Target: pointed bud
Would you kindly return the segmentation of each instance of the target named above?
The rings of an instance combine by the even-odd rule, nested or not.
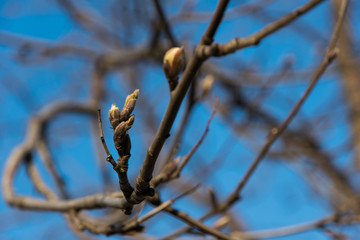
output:
[[[119,125],[120,121],[120,112],[119,108],[114,104],[116,103],[113,103],[108,113],[108,115],[111,125],[113,128],[114,129]]]
[[[128,95],[125,101],[124,107],[123,108],[121,112],[121,116],[120,119],[121,121],[125,121],[128,120],[135,107],[136,102],[138,98],[139,92],[139,91],[137,88],[132,94]]]
[[[118,149],[123,146],[124,141],[126,138],[126,134],[127,132],[132,126],[133,125],[135,116],[133,114],[128,120],[120,123],[116,128],[114,132],[113,139],[116,149]]]
[[[176,77],[180,74],[181,71],[183,71],[185,64],[184,47],[178,48],[180,47],[174,47],[167,51],[163,59],[163,66],[165,74],[168,79],[172,79]]]

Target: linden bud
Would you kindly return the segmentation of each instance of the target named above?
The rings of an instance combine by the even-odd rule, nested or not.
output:
[[[113,128],[114,129],[119,125],[120,121],[120,112],[119,108],[114,104],[116,103],[113,103],[108,113],[108,115],[111,125]]]
[[[178,76],[183,69],[184,69],[185,63],[184,51],[184,47],[174,47],[167,51],[163,59],[163,66],[165,74],[168,79],[172,79]]]
[[[139,92],[139,91],[137,88],[132,94],[128,95],[125,101],[124,107],[123,108],[121,112],[121,121],[125,121],[129,118],[135,107],[136,102],[138,98]]]

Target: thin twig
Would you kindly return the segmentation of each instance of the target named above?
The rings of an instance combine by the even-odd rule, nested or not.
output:
[[[197,228],[200,231],[204,233],[209,234],[219,239],[234,240],[234,238],[229,236],[228,235],[223,233],[218,230],[208,226],[204,224],[201,220],[197,220],[191,217],[186,213],[177,209],[175,209],[170,206],[166,208],[165,207],[165,211],[171,214],[185,222],[190,226]]]
[[[54,160],[50,152],[45,136],[42,136],[39,140],[36,147],[41,159],[46,167],[48,171],[53,178],[57,188],[58,188],[60,193],[61,193],[62,198],[68,199],[69,198],[69,194],[67,192],[65,188],[65,183],[63,178],[59,174],[55,165]]]
[[[209,130],[210,125],[212,120],[215,115],[217,108],[218,104],[218,100],[217,98],[215,105],[209,118],[204,131],[202,135],[198,141],[190,151],[183,159],[179,166],[173,174],[174,177],[178,177],[183,168],[184,168],[190,159],[196,151],[203,141]]]
[[[102,125],[101,114],[101,110],[99,109],[97,110],[98,114],[98,120],[100,135],[101,141],[105,151],[107,155],[107,156],[106,160],[111,163],[114,169],[116,166],[117,165],[108,149],[103,133]]]
[[[307,88],[302,96],[298,101],[288,116],[281,125],[277,128],[273,128],[266,142],[253,162],[247,171],[245,175],[236,188],[228,197],[217,209],[213,209],[200,218],[201,222],[206,219],[219,212],[222,212],[228,209],[235,201],[239,199],[240,190],[241,191],[256,168],[262,159],[266,154],[270,148],[272,144],[280,135],[284,131],[291,121],[295,116],[310,93],[326,69],[334,59],[337,54],[337,49],[334,49],[338,38],[342,23],[344,19],[345,14],[348,2],[346,0],[343,1],[339,11],[339,16],[337,21],[329,44],[328,49],[321,63],[317,69]],[[183,233],[189,231],[192,227],[186,227],[179,230],[164,239],[169,239],[172,237]]]
[[[128,203],[128,208],[124,209],[124,213],[128,215],[131,214],[132,207],[132,203],[130,198],[133,191],[133,187],[130,184],[128,179],[127,170],[127,161],[129,157],[129,155],[125,156],[120,156],[117,164],[114,160],[107,147],[103,134],[101,116],[101,111],[102,110],[98,109],[98,118],[100,133],[100,137],[105,151],[107,155],[107,156],[106,160],[112,164],[113,168],[117,174],[118,175],[120,188],[124,194],[125,197],[129,204]]]
[[[292,235],[295,234],[305,232],[314,229],[324,227],[327,223],[332,223],[337,220],[338,216],[338,214],[333,214],[331,215],[315,221],[284,227],[266,230],[253,231],[245,232],[235,232],[234,231],[233,236],[239,237],[241,239],[258,239],[273,238]]]
[[[248,181],[260,162],[265,156],[276,139],[282,134],[299,111],[303,104],[310,94],[322,75],[326,69],[336,57],[339,51],[335,48],[336,43],[342,24],[345,14],[347,3],[345,0],[341,9],[338,20],[333,33],[326,53],[322,61],[310,82],[307,88],[301,97],[297,102],[285,120],[276,128],[271,129],[269,136],[267,140],[261,149],[251,165],[238,185],[231,195],[227,199],[226,204],[230,204],[232,202],[237,200],[239,195],[241,191]]]
[[[167,20],[161,5],[160,6],[159,0],[153,0],[156,10],[159,16],[160,21],[163,29],[170,41],[172,46],[174,47],[179,45],[176,40],[173,34],[172,33],[170,25],[168,21]]]

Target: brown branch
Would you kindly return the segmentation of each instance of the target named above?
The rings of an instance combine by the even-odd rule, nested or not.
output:
[[[139,203],[144,200],[146,196],[154,192],[150,190],[149,183],[152,177],[152,176],[156,161],[166,139],[169,137],[171,129],[181,104],[190,85],[196,73],[205,59],[201,59],[195,54],[191,59],[184,72],[178,85],[174,91],[172,91],[170,100],[164,116],[161,122],[155,137],[148,149],[139,174],[136,180],[135,190],[132,196],[132,201]],[[204,44],[210,44],[217,29],[220,23],[229,0],[221,0],[216,8],[214,16],[199,44],[198,48]]]
[[[186,103],[185,111],[182,117],[180,125],[176,131],[176,133],[173,137],[171,146],[169,147],[169,151],[161,167],[162,170],[172,161],[177,153],[179,146],[180,146],[181,140],[185,132],[188,121],[191,115],[195,105],[197,103],[197,99],[195,99],[195,82],[192,82],[189,92],[188,99]]]
[[[101,233],[105,234],[111,230],[111,227],[107,226],[104,226],[104,224],[98,222],[97,224],[89,224],[91,219],[87,217],[80,215],[76,208],[70,208],[62,214],[66,218],[75,234],[79,235],[78,234],[85,229],[89,230],[90,232],[98,234]],[[58,201],[59,197],[47,186],[41,177],[40,174],[36,168],[31,156],[28,156],[26,160],[26,165],[29,176],[33,183],[37,191],[46,197],[50,201],[48,202],[54,201]],[[85,201],[89,200],[92,201],[90,198],[85,200]]]
[[[301,97],[297,102],[287,117],[277,128],[273,128],[270,132],[268,138],[266,142],[261,149],[251,165],[245,174],[245,175],[236,188],[229,196],[224,204],[230,204],[238,199],[240,193],[243,188],[246,184],[258,165],[265,156],[276,139],[282,134],[299,111],[303,104],[310,94],[322,75],[326,69],[337,56],[338,52],[338,49],[335,49],[336,42],[339,34],[346,11],[347,1],[345,1],[340,11],[339,17],[337,22],[326,53],[322,61],[313,77],[310,82],[307,88]]]
[[[197,53],[200,58],[206,58],[212,56],[217,56],[217,57],[226,55],[234,52],[243,48],[259,44],[262,39],[266,37],[285,26],[289,24],[296,19],[307,12],[312,9],[320,3],[325,0],[312,0],[295,10],[295,11],[291,12],[283,17],[264,28],[250,36],[245,38],[235,38],[229,42],[224,44],[217,44],[215,43],[210,46],[202,46]]]
[[[110,207],[114,208],[123,209],[129,208],[129,205],[125,199],[126,198],[113,197],[107,194],[97,194],[84,197],[68,200],[63,200],[50,201],[37,199],[29,197],[18,196],[9,200],[7,203],[13,206],[23,209],[35,210],[46,211],[57,211],[61,212],[68,211],[72,209],[94,209]]]
[[[107,154],[106,161],[108,161],[113,167],[114,168],[116,167],[116,163],[113,158],[111,154],[108,149],[103,133],[102,124],[101,115],[101,111],[102,110],[98,109],[98,122],[100,134],[100,138],[104,149],[106,154]]]
[[[57,188],[58,188],[63,198],[68,199],[70,195],[66,192],[63,178],[60,176],[55,166],[54,161],[54,160],[51,155],[45,136],[42,136],[39,140],[37,146],[37,150],[48,171],[53,178]]]
[[[195,219],[191,217],[186,213],[178,210],[171,207],[168,207],[164,210],[167,212],[171,214],[185,222],[190,226],[197,228],[200,231],[204,233],[206,233],[216,237],[220,239],[232,240],[235,239],[213,228],[206,225],[201,221]]]
[[[320,170],[321,174],[325,176],[332,184],[328,186],[331,187],[327,189],[332,192],[336,191],[336,195],[338,200],[336,206],[339,207],[344,205],[344,203],[351,199],[355,199],[356,195],[349,181],[350,176],[343,172],[334,165],[334,159],[328,151],[320,147],[320,141],[313,136],[312,131],[303,131],[307,126],[305,122],[300,130],[289,129],[281,135],[283,143],[285,144],[286,152],[294,152],[298,155],[306,156],[310,161],[313,167]],[[233,73],[234,77],[227,76],[224,71],[215,71],[208,68],[207,71],[208,71],[221,81],[221,83],[232,97],[232,102],[226,103],[234,107],[238,107],[243,110],[246,114],[250,115],[250,119],[251,123],[253,118],[257,122],[260,120],[268,127],[276,126],[281,124],[272,115],[272,114],[262,109],[257,108],[245,95],[242,91],[236,77],[238,73]],[[227,113],[221,110],[221,113],[227,122],[236,133],[241,128],[245,130],[247,126],[237,124],[229,118]],[[332,64],[323,75],[325,77],[332,67]],[[323,184],[318,186],[325,190]],[[313,182],[319,184],[321,183],[315,182]],[[278,157],[274,159],[279,159]],[[313,72],[315,73],[316,69]]]
[[[101,141],[103,145],[105,151],[107,155],[106,159],[113,167],[118,176],[120,188],[124,194],[124,195],[126,199],[129,203],[129,207],[123,212],[128,215],[131,214],[132,206],[130,197],[132,192],[133,192],[133,189],[129,182],[127,174],[128,166],[128,160],[130,156],[128,152],[125,156],[123,152],[123,149],[120,150],[118,149],[119,156],[118,163],[115,162],[107,147],[104,137],[102,127],[101,115],[101,111],[102,110],[98,109],[98,119],[100,134]],[[130,139],[126,132],[126,139]]]
[[[197,185],[195,186],[181,194],[173,199],[171,199],[162,203],[161,204],[138,219],[134,219],[134,220],[129,222],[129,223],[124,225],[122,229],[125,231],[125,232],[137,227],[144,222],[157,214],[162,211],[166,208],[170,206],[176,201],[181,198],[193,192],[198,189],[200,185]]]
[[[38,115],[31,120],[25,140],[12,151],[5,164],[3,172],[2,183],[2,191],[5,202],[6,202],[10,205],[20,208],[36,210],[57,211],[67,211],[73,209],[84,208],[88,209],[95,208],[113,207],[123,209],[127,209],[129,205],[124,198],[112,197],[108,195],[98,194],[81,198],[63,201],[60,200],[52,201],[41,200],[30,197],[23,196],[19,196],[14,192],[13,183],[15,175],[21,163],[35,150],[37,141],[38,142],[42,135],[43,130],[46,124],[60,114],[66,112],[73,112],[91,114],[95,114],[96,111],[92,105],[82,103],[66,102],[58,102],[51,104],[40,111]]]
[[[354,42],[352,38],[352,31],[350,22],[345,19],[344,26],[340,35],[339,40],[338,46],[341,51],[338,58],[339,66],[339,72],[341,76],[342,80],[341,80],[343,87],[343,94],[347,102],[348,108],[348,117],[350,124],[351,128],[352,138],[354,149],[354,162],[356,167],[360,170],[360,93],[360,86],[359,75],[360,77],[359,63],[356,58],[356,52]],[[342,1],[332,0],[332,6],[335,19],[336,18]]]
[[[258,239],[273,238],[287,236],[295,234],[304,232],[318,228],[322,228],[323,227],[327,224],[336,222],[339,217],[338,214],[333,214],[331,215],[315,221],[289,226],[274,229],[254,231],[244,232],[234,232],[231,236],[237,237],[241,239]]]
[[[337,55],[339,51],[335,47],[344,18],[348,2],[343,0],[341,7],[339,11],[339,16],[337,21],[326,53],[323,59],[304,93],[298,101],[288,116],[280,126],[272,129],[266,142],[262,148],[245,174],[245,175],[236,188],[227,198],[217,209],[213,209],[200,218],[201,222],[202,221],[219,212],[222,212],[229,208],[231,205],[239,199],[239,195],[241,191],[253,173],[260,162],[266,154],[270,148],[272,144],[285,130],[297,113],[326,69],[331,63]],[[186,232],[191,229],[189,227],[185,227],[168,237],[177,235]]]
[[[160,184],[178,178],[180,175],[180,173],[185,166],[201,144],[207,134],[208,130],[209,130],[210,124],[216,112],[218,101],[216,101],[215,105],[209,118],[204,131],[202,135],[198,141],[186,156],[185,156],[180,164],[178,164],[180,160],[180,157],[177,157],[174,161],[171,157],[170,159],[171,161],[166,162],[166,163],[159,174],[152,179],[151,184],[152,187],[156,187]],[[188,112],[184,113],[187,115],[186,113],[191,113],[187,111]],[[183,124],[185,122],[182,122],[182,126]]]

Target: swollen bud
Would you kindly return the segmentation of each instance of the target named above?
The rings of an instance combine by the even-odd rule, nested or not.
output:
[[[164,54],[163,64],[164,72],[167,78],[173,79],[173,78],[177,77],[184,68],[185,64],[184,47],[174,47],[167,51],[165,55]]]
[[[114,129],[119,125],[120,121],[120,112],[119,108],[114,104],[116,103],[113,103],[108,113],[109,118],[111,125],[113,128]]]
[[[138,98],[139,92],[139,91],[137,88],[132,94],[128,95],[125,101],[124,107],[123,108],[121,112],[121,116],[120,119],[121,121],[125,121],[129,118],[135,107],[136,102]]]
[[[128,120],[120,123],[115,129],[113,137],[113,140],[115,144],[116,149],[118,149],[122,146],[124,145],[124,140],[125,142],[127,132],[132,126],[133,125],[135,116],[133,114]]]

